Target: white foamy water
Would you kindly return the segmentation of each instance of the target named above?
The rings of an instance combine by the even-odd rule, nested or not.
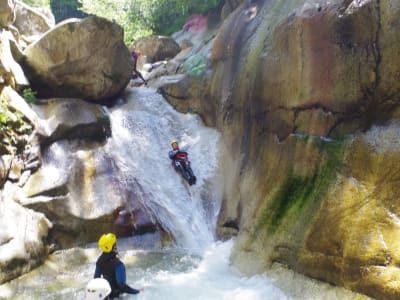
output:
[[[218,168],[218,145],[219,135],[216,130],[205,127],[197,116],[177,113],[154,89],[128,89],[127,102],[110,109],[113,135],[107,142],[103,149],[98,150],[96,159],[101,159],[110,164],[112,180],[103,182],[115,185],[115,192],[123,197],[132,192],[134,199],[154,215],[164,228],[173,234],[176,240],[176,247],[165,250],[158,248],[151,250],[135,250],[146,238],[119,240],[120,257],[126,265],[128,284],[136,288],[144,287],[145,291],[138,295],[124,295],[121,299],[162,300],[240,300],[322,299],[327,300],[366,299],[348,291],[315,281],[306,278],[281,268],[270,271],[267,275],[246,277],[230,266],[229,259],[233,244],[233,240],[222,243],[214,241],[215,224],[221,197],[218,187],[218,179],[215,175]],[[101,253],[96,247],[87,249],[73,249],[56,252],[40,267],[22,277],[0,286],[0,299],[31,300],[65,300],[69,299],[84,300],[84,287],[93,276],[96,259]],[[193,170],[198,179],[197,185],[189,187],[174,170],[168,157],[170,142],[174,139],[180,140],[182,146],[188,151]]]
[[[278,268],[268,272],[268,275],[260,275],[249,277],[244,276],[230,266],[229,261],[233,241],[212,244],[208,246],[202,256],[194,255],[175,249],[171,249],[167,251],[140,251],[126,249],[129,242],[121,241],[120,257],[126,265],[128,284],[137,288],[144,287],[144,292],[137,295],[125,295],[120,299],[157,300],[287,300],[346,300],[355,299],[362,300],[367,298],[333,286],[305,278],[283,268]],[[84,288],[93,275],[96,259],[100,252],[97,248],[91,249],[73,249],[56,253],[47,261],[45,265],[20,278],[0,287],[0,299],[31,300],[85,300]]]
[[[132,189],[135,195],[135,200],[139,202],[156,217],[163,227],[173,234],[179,246],[195,251],[199,251],[214,240],[213,233],[220,200],[217,192],[212,188],[216,170],[218,166],[218,147],[219,133],[214,129],[205,127],[198,116],[190,114],[182,114],[177,112],[153,89],[137,88],[139,89],[128,89],[125,97],[127,101],[124,105],[117,106],[110,110],[112,129],[112,135],[103,151],[112,158],[117,170],[113,181],[119,183],[119,190],[127,190]],[[196,184],[190,187],[174,169],[168,156],[168,152],[171,148],[170,144],[171,140],[179,140],[181,149],[188,151],[193,170],[198,180]]]
[[[243,277],[229,266],[229,257],[231,248],[233,243],[231,242],[214,244],[208,248],[202,258],[186,271],[182,272],[170,271],[160,271],[153,274],[144,274],[143,278],[138,278],[136,285],[146,288],[144,292],[137,299],[172,299],[181,300],[192,299],[203,300],[213,299],[240,300],[244,299],[261,300],[277,300],[290,299],[265,276]],[[134,269],[128,272],[131,277],[135,277]],[[194,258],[182,257],[181,261]]]

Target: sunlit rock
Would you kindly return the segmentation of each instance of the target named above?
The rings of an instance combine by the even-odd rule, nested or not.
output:
[[[143,55],[147,56],[151,62],[155,62],[173,58],[176,55],[180,52],[180,48],[178,44],[172,38],[164,36],[150,36],[139,39],[133,44],[131,48],[136,51]]]
[[[0,204],[0,224],[2,229],[0,235],[0,283],[10,280],[36,267],[44,261],[48,253],[44,242],[47,237],[49,230],[52,226],[48,219],[42,214],[24,208],[20,205],[8,199],[1,199]]]
[[[42,167],[28,179],[22,190],[16,197],[21,204],[34,210],[44,213],[54,225],[49,240],[58,247],[67,247],[95,241],[105,232],[114,232],[121,236],[130,236],[134,233],[142,233],[158,231],[160,227],[155,219],[140,206],[135,205],[135,193],[141,193],[135,189],[135,179],[128,174],[120,173],[112,158],[101,150],[96,150],[100,145],[95,143],[74,141],[60,141],[54,143],[44,151]]]
[[[164,84],[161,90],[177,109],[198,112],[210,124],[222,130],[225,147],[220,163],[225,180],[223,201],[218,223],[220,236],[237,235],[237,243],[232,257],[235,264],[248,273],[262,272],[278,261],[309,276],[349,288],[377,298],[393,299],[399,296],[397,272],[398,200],[394,188],[398,181],[396,162],[400,151],[397,145],[397,125],[377,129],[371,126],[399,118],[400,81],[398,81],[400,44],[400,4],[396,1],[250,1],[229,14],[212,42],[212,49],[204,56],[208,59],[204,75],[190,77]],[[359,133],[367,131],[366,138]]]
[[[102,106],[95,104],[88,103],[78,99],[50,99],[33,106],[33,109],[41,119],[45,134],[46,141],[53,141],[63,139],[86,138],[96,140],[103,140],[111,134],[110,122],[108,114]]]
[[[59,24],[43,36],[36,42],[23,51],[26,58],[25,71],[34,89],[38,91],[40,97],[64,97],[79,98],[94,102],[110,98],[121,92],[126,86],[130,80],[133,63],[128,50],[123,42],[123,31],[120,26],[105,19],[94,17],[89,17],[82,20],[72,19]]]
[[[55,25],[54,17],[49,10],[49,12],[43,12],[44,9],[34,8],[20,1],[17,1],[16,10],[15,8],[16,16],[15,23],[13,24],[18,30],[20,34],[28,38],[33,36],[37,39],[43,34]]]
[[[30,85],[20,65],[15,61],[11,50],[10,43],[13,39],[9,32],[2,32],[0,35],[0,74],[2,78],[3,82],[13,87],[17,86],[21,87]]]
[[[44,150],[42,160],[42,167],[29,178],[22,190],[22,194],[18,194],[18,200],[22,205],[43,213],[53,222],[54,226],[50,239],[54,243],[59,247],[66,247],[92,241],[96,241],[102,233],[114,230],[115,210],[125,205],[125,196],[120,184],[129,184],[121,181],[125,178],[119,178],[112,161],[104,153],[94,150],[101,145],[96,143],[77,141],[57,141]]]
[[[16,0],[1,0],[0,3],[0,26],[3,27],[7,27],[15,22],[15,12]]]

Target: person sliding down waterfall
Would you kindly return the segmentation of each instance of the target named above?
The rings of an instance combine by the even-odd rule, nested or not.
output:
[[[183,177],[187,180],[190,185],[192,185],[196,183],[196,179],[195,175],[194,175],[190,165],[190,161],[188,159],[188,153],[185,151],[181,151],[179,148],[178,142],[176,141],[172,141],[171,143],[172,149],[169,153],[169,157],[172,161],[172,165],[174,166],[175,170],[180,171]]]
[[[116,243],[117,241],[116,236],[112,233],[102,234],[98,242],[98,245],[101,251],[103,252],[96,262],[96,267],[95,271],[94,278],[98,278],[102,277],[107,280],[111,288],[111,292],[107,299],[112,299],[117,297],[121,294],[125,293],[132,294],[137,294],[143,291],[143,289],[135,289],[126,284],[126,274],[124,265],[117,257],[118,252]]]

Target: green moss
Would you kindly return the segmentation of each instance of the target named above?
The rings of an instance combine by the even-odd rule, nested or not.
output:
[[[22,96],[26,101],[27,103],[31,104],[35,103],[37,94],[37,92],[32,90],[31,88],[27,88],[22,91]]]
[[[279,190],[274,200],[274,205],[270,218],[270,228],[275,229],[278,227],[284,218],[288,213],[290,209],[295,208],[296,210],[300,210],[308,200],[312,197],[315,192],[316,183],[318,176],[316,175],[309,177],[304,177],[293,175],[288,177]]]
[[[325,195],[331,182],[333,182],[339,169],[340,169],[344,145],[344,141],[324,141],[318,138],[303,137],[305,138],[296,138],[298,143],[306,143],[310,146],[317,148],[322,158],[321,162],[314,172],[308,176],[303,176],[296,173],[293,168],[289,171],[288,175],[275,194],[272,201],[266,200],[270,204],[259,214],[253,233],[253,240],[261,233],[265,232],[270,233],[276,232],[280,226],[284,223],[289,225],[305,215],[306,211],[312,209]]]
[[[25,146],[27,142],[24,136],[28,135],[32,132],[33,128],[32,124],[27,120],[21,112],[11,109],[8,105],[8,100],[3,97],[0,97],[0,155],[12,153],[20,153]]]

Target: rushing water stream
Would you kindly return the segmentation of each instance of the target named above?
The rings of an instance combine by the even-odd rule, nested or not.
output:
[[[142,287],[146,290],[139,295],[122,297],[126,299],[164,299],[178,300],[197,299],[212,300],[227,299],[231,300],[327,299],[361,299],[363,298],[344,290],[310,280],[286,270],[279,268],[261,276],[245,277],[228,264],[233,241],[221,243],[214,241],[215,224],[221,199],[217,175],[219,134],[216,130],[205,127],[197,116],[177,113],[163,98],[151,88],[128,89],[124,101],[110,110],[113,136],[96,154],[100,162],[110,162],[110,181],[114,186],[116,194],[122,197],[129,191],[135,194],[135,199],[157,218],[158,222],[175,237],[176,244],[164,250],[154,242],[160,239],[156,233],[119,241],[120,256],[127,266],[128,283],[137,288]],[[77,248],[53,253],[43,266],[9,283],[0,286],[0,299],[84,299],[84,287],[93,276],[95,260],[100,253],[95,245],[88,245],[86,249]],[[173,169],[167,155],[172,139],[179,139],[183,147],[187,148],[193,169],[198,179],[197,185],[190,187],[185,184]]]

